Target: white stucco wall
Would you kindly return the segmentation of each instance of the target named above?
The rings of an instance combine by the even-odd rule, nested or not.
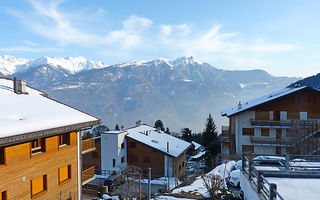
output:
[[[114,134],[102,134],[101,137],[101,169],[103,170],[116,171],[120,171],[126,167],[127,160],[126,151],[127,146],[125,138],[126,132],[122,132],[124,133]],[[121,149],[121,144],[124,143],[125,147],[124,149]],[[121,158],[124,157],[124,163],[121,163]],[[115,159],[115,167],[113,167],[113,159]]]
[[[242,135],[242,129],[245,128],[252,128],[250,122],[251,119],[255,119],[255,112],[253,111],[246,111],[236,115],[235,125],[236,123],[236,152],[237,154],[241,154],[242,152],[242,145],[252,145],[250,141],[250,136],[244,135]]]

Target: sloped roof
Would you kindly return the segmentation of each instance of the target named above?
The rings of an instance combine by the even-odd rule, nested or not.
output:
[[[92,116],[49,98],[42,92],[27,86],[26,90],[28,94],[16,94],[13,90],[13,81],[10,79],[0,78],[0,128],[1,126],[0,134],[0,138],[37,132],[42,135],[45,133],[38,131],[49,130],[53,133],[55,128],[62,127],[66,130],[72,130],[66,127],[73,125],[75,128],[79,129],[98,124],[100,120]]]
[[[221,114],[223,116],[231,116],[241,112],[259,105],[262,104],[269,102],[276,99],[287,95],[301,90],[307,88],[307,86],[301,86],[299,87],[287,87],[283,89],[272,93],[253,100],[246,102],[241,104],[241,108],[239,110],[238,105],[237,105],[233,107],[222,111]],[[316,89],[312,88],[311,89],[318,91],[320,91]]]
[[[142,125],[127,129],[127,137],[131,138],[137,141],[149,146],[169,155],[174,157],[178,157],[181,154],[188,149],[191,144],[185,141],[165,133],[161,131],[160,133],[155,130],[157,129],[148,125],[142,124]],[[167,152],[167,143],[169,143],[169,152]]]
[[[190,142],[194,145],[194,148],[195,150],[201,147],[201,144],[199,144],[194,141]]]

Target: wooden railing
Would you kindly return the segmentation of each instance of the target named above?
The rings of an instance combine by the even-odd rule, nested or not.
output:
[[[94,150],[96,149],[95,144],[95,139],[93,138],[88,138],[90,139],[83,140],[82,143],[82,152],[83,154]]]
[[[95,166],[93,166],[83,171],[82,172],[82,184],[84,184],[89,180],[94,178],[94,170]]]
[[[258,170],[254,167],[252,159],[250,155],[242,154],[242,169],[243,174],[245,174],[249,182],[254,186],[253,189],[255,189],[257,194],[261,196],[260,200],[275,200],[277,199],[284,200],[284,199],[279,193],[277,190],[277,185],[273,183],[269,183],[267,179],[264,177],[263,172]]]
[[[250,121],[252,126],[259,126],[266,127],[264,126],[270,127],[268,126],[274,127],[272,126],[280,127],[284,127],[288,128],[293,127],[312,128],[315,128],[320,127],[320,123],[316,120],[282,120],[278,121],[274,120],[257,120],[251,119]]]
[[[275,146],[291,146],[293,142],[288,139],[279,139],[268,137],[264,137],[250,136],[250,140],[252,144],[258,145],[269,144]]]

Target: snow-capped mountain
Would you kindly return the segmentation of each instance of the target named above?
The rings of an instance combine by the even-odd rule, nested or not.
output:
[[[282,88],[299,79],[297,78],[275,77],[261,70],[233,71],[219,69],[191,57],[182,57],[172,60],[164,59],[148,60],[129,62],[110,66],[80,58],[52,58],[44,57],[39,59],[31,60],[15,71],[7,76],[12,77],[16,76],[20,79],[27,79],[27,84],[46,92],[52,97],[72,106],[92,114],[102,119],[103,123],[112,128],[117,123],[127,126],[131,126],[139,119],[152,125],[157,119],[161,119],[170,129],[177,130],[184,127],[188,127],[195,131],[202,131],[207,114],[211,112],[218,127],[227,121],[220,117],[220,111],[236,104],[240,101],[246,101]]]
[[[7,75],[11,75],[18,72],[24,72],[39,67],[46,65],[50,65],[52,67],[57,68],[61,68],[67,71],[72,74],[74,74],[83,70],[86,70],[98,68],[102,68],[107,66],[102,61],[96,62],[92,61],[82,57],[69,57],[65,58],[53,57],[42,57],[35,59],[28,59],[18,58],[11,56],[6,55],[2,55],[0,58],[0,73]]]

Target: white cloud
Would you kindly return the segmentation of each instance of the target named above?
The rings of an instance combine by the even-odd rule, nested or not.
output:
[[[74,45],[78,45],[89,48],[105,47],[112,44],[114,48],[131,48],[139,44],[141,40],[141,33],[152,24],[152,21],[146,18],[135,16],[136,15],[131,16],[123,22],[123,27],[119,30],[113,30],[105,33],[105,35],[97,35],[76,27],[68,16],[68,15],[59,10],[59,7],[63,1],[41,1],[31,0],[30,2],[33,10],[24,12],[13,10],[8,10],[8,13],[16,17],[27,27],[37,34],[41,36],[58,42],[60,46]],[[97,13],[98,16],[104,14],[104,10],[99,9]]]
[[[192,55],[204,60],[213,63],[218,60],[226,64],[249,65],[261,65],[270,63],[266,55],[278,54],[284,52],[293,50],[297,47],[291,44],[268,42],[262,37],[250,40],[246,40],[241,37],[241,33],[235,31],[231,32],[223,31],[222,25],[216,24],[203,29],[200,29],[193,24],[184,23],[180,24],[159,24],[153,25],[153,22],[148,18],[132,15],[123,21],[120,28],[103,31],[103,26],[99,27],[99,34],[92,29],[84,28],[86,21],[75,21],[84,19],[80,17],[72,18],[74,12],[63,12],[61,8],[64,1],[52,1],[30,0],[31,10],[24,11],[8,10],[8,13],[18,18],[23,25],[38,35],[51,40],[57,43],[58,48],[77,46],[94,50],[100,54],[105,52],[106,57],[111,56],[120,58],[127,55],[134,56],[138,56],[136,59],[144,58],[146,52],[153,56],[159,57],[187,55],[188,56]],[[34,48],[32,42],[23,42],[29,46],[8,48],[6,50],[37,51],[40,47]],[[94,16],[98,19],[104,16],[105,10],[101,8],[93,13],[80,13],[84,16]],[[84,27],[76,26],[80,24]]]

